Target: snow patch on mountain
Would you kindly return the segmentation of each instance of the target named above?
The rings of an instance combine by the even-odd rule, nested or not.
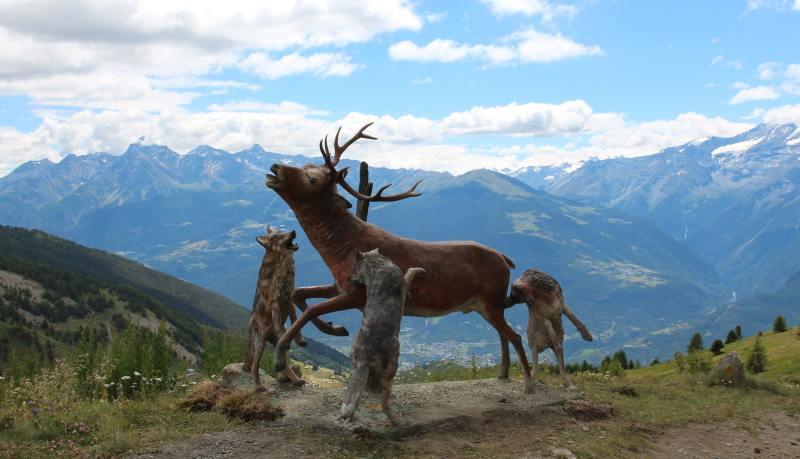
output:
[[[737,156],[745,152],[752,147],[756,145],[763,140],[764,136],[754,139],[740,142],[720,147],[712,151],[712,156],[715,156],[726,153],[731,153]]]

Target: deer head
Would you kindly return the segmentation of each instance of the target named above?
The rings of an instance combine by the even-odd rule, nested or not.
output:
[[[361,128],[350,140],[340,146],[338,142],[341,127],[337,132],[334,142],[334,151],[332,155],[328,147],[327,136],[324,140],[320,140],[320,150],[325,161],[324,165],[307,164],[299,168],[276,163],[270,168],[271,174],[267,174],[266,185],[277,193],[292,209],[296,210],[309,204],[324,203],[328,205],[348,208],[352,205],[338,193],[337,184],[342,186],[348,193],[361,200],[373,202],[386,202],[399,200],[421,195],[413,192],[421,181],[417,182],[411,189],[398,195],[386,196],[381,195],[391,184],[382,187],[375,195],[369,196],[363,195],[351,187],[345,180],[348,170],[347,166],[337,171],[336,167],[346,149],[357,140],[362,138],[376,140],[376,138],[363,133],[373,123],[369,123]]]

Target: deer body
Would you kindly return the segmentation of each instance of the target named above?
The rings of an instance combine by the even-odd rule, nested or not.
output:
[[[286,364],[279,351],[287,347],[290,341],[306,322],[323,314],[354,308],[363,309],[366,302],[366,293],[363,286],[352,283],[350,277],[354,267],[356,249],[366,253],[376,248],[398,266],[402,272],[418,267],[427,271],[427,277],[412,284],[410,291],[412,300],[405,306],[404,315],[435,317],[458,311],[465,313],[476,311],[499,332],[501,340],[502,353],[500,377],[507,378],[510,362],[508,342],[513,344],[526,373],[524,392],[532,391],[529,366],[520,336],[505,322],[503,307],[513,262],[501,253],[484,245],[469,241],[425,242],[399,237],[372,224],[360,220],[347,209],[351,206],[338,192],[336,185],[340,185],[359,199],[374,201],[393,201],[419,195],[412,193],[417,185],[404,194],[382,197],[385,186],[371,197],[358,194],[344,180],[346,169],[336,171],[335,167],[343,150],[358,138],[369,137],[362,134],[366,126],[341,149],[338,145],[338,133],[335,160],[320,147],[326,160],[326,165],[306,164],[300,168],[274,163],[266,183],[293,209],[301,227],[330,270],[335,280],[335,285],[296,289],[292,296],[294,303],[304,312],[281,339],[276,347],[276,369],[281,370]],[[306,306],[305,299],[312,298],[331,298],[312,306]]]

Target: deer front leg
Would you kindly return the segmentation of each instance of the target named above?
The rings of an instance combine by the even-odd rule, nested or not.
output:
[[[352,294],[345,294],[308,307],[279,340],[276,346],[275,357],[275,367],[276,371],[282,371],[286,366],[286,352],[292,339],[306,323],[324,314],[363,307],[366,303],[366,295],[363,288],[354,291]]]
[[[563,314],[567,316],[572,323],[574,324],[581,334],[582,338],[586,341],[592,342],[593,337],[586,327],[568,307],[565,304],[563,307]]]
[[[292,302],[304,313],[308,307],[306,300],[310,298],[324,298],[329,299],[337,296],[342,293],[336,284],[324,286],[302,287],[294,289],[291,295]],[[349,332],[342,326],[333,326],[331,322],[327,322],[315,317],[310,321],[322,332],[334,336],[349,336]]]

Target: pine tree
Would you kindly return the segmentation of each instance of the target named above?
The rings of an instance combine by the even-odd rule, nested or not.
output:
[[[759,334],[748,356],[746,364],[747,370],[754,374],[760,373],[766,371],[767,356],[765,348],[761,343]]]
[[[740,325],[737,325],[735,328],[737,336],[737,340],[741,340],[742,338],[742,329]]]
[[[721,339],[716,339],[712,344],[710,348],[711,352],[715,355],[720,355],[724,346],[724,344]]]
[[[773,327],[773,331],[777,333],[781,333],[786,331],[787,329],[787,325],[786,320],[783,316],[779,315],[774,319]]]
[[[690,342],[687,348],[687,354],[695,351],[699,351],[704,349],[703,341],[702,337],[700,333],[695,333],[692,337]]]
[[[724,344],[728,344],[733,343],[738,340],[738,338],[737,333],[733,330],[729,330],[728,334],[724,343]]]

